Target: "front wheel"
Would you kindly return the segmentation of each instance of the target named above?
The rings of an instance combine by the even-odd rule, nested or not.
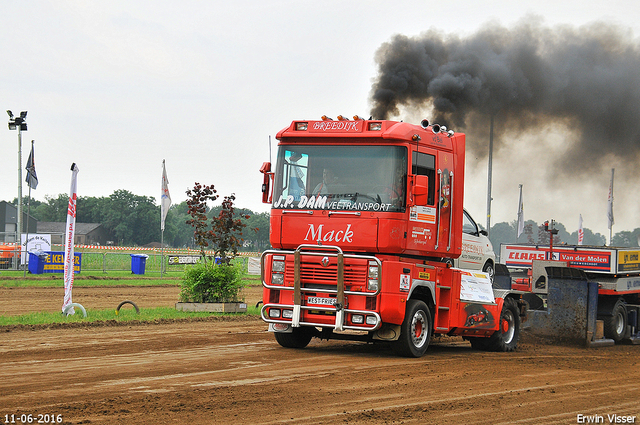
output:
[[[511,298],[505,298],[502,310],[500,317],[499,330],[489,337],[485,348],[490,351],[505,352],[511,352],[516,349],[519,337],[520,327],[520,321],[519,310],[516,301]]]
[[[489,278],[492,283],[494,282],[495,270],[494,266],[489,260],[483,267],[482,271],[488,274],[489,276]]]
[[[393,343],[393,349],[396,354],[407,357],[421,357],[426,351],[430,342],[432,331],[432,320],[431,313],[427,305],[423,301],[417,300],[408,300],[404,320],[401,326],[401,333],[399,339]]]
[[[298,328],[293,328],[291,333],[276,332],[274,333],[276,341],[283,347],[288,348],[299,348],[297,349],[305,348],[310,342],[314,334],[314,329],[307,327],[296,327]]]

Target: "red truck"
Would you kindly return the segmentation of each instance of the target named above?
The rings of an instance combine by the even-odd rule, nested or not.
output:
[[[493,290],[486,274],[452,268],[451,263],[462,254],[465,136],[424,120],[418,125],[393,121],[356,118],[349,119],[296,120],[278,133],[278,156],[274,171],[270,162],[263,163],[263,202],[272,204],[270,220],[270,241],[273,249],[264,252],[261,258],[263,289],[262,317],[282,347],[303,348],[314,338],[388,342],[398,355],[418,357],[425,353],[433,334],[459,335],[469,340],[475,348],[512,352],[517,346],[521,321],[526,305],[517,291]]]

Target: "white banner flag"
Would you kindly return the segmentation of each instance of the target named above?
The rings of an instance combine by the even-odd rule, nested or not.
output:
[[[579,220],[578,239],[578,245],[582,245],[583,243],[584,236],[583,223],[583,219],[581,214],[580,213]]]
[[[612,167],[611,172],[611,177],[609,189],[608,202],[608,209],[607,213],[608,221],[608,228],[611,229],[614,223],[613,206],[613,192],[614,174],[614,170]]]
[[[165,227],[165,220],[169,209],[171,204],[171,200],[168,188],[168,183],[169,183],[167,178],[165,164],[164,159],[162,164],[163,170],[162,175],[161,198],[161,230],[164,231]]]
[[[520,237],[524,230],[524,222],[523,203],[523,199],[522,190],[523,184],[519,185],[520,193],[519,199],[518,216],[517,214],[518,219],[517,226],[517,237]]]
[[[65,291],[62,311],[64,312],[66,307],[72,303],[72,290],[74,278],[74,244],[76,213],[77,191],[77,175],[79,171],[77,166],[74,162],[71,167],[72,174],[70,191],[66,225],[65,240],[64,267],[64,287]],[[76,314],[72,306],[66,314]]]

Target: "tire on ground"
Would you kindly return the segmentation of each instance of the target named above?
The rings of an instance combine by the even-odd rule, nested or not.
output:
[[[392,349],[396,354],[407,357],[421,357],[426,351],[431,340],[433,323],[432,320],[431,312],[426,303],[419,300],[409,300],[407,303],[405,317],[401,326],[401,331],[399,339],[392,344]]]
[[[293,328],[291,333],[276,332],[274,333],[276,341],[283,347],[288,348],[299,348],[297,349],[305,348],[310,342],[314,334],[314,329],[307,327],[297,327]]]
[[[620,297],[611,308],[611,315],[600,316],[599,319],[603,320],[604,330],[604,336],[607,338],[612,339],[616,342],[620,342],[623,338],[627,327],[627,312],[624,300]]]
[[[500,352],[509,352],[514,351],[517,347],[520,330],[520,321],[519,310],[516,301],[511,298],[505,298],[499,321],[499,330],[487,339],[485,350]]]

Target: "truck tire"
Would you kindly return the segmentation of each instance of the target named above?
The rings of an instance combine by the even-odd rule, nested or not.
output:
[[[310,342],[314,334],[314,330],[312,328],[304,327],[297,327],[290,333],[276,332],[274,333],[276,341],[283,347],[288,348],[294,348],[301,349],[306,347]]]
[[[611,315],[601,316],[604,327],[604,334],[606,338],[612,339],[616,342],[620,342],[622,340],[626,330],[627,324],[627,313],[625,303],[623,299],[618,299],[611,310]]]
[[[394,352],[398,355],[406,357],[421,357],[426,351],[430,342],[432,331],[432,319],[431,312],[427,305],[422,301],[418,300],[408,300],[406,310],[405,317],[401,326],[401,331],[399,339],[392,345]]]
[[[511,298],[505,298],[500,318],[500,326],[499,330],[489,337],[486,344],[486,350],[500,352],[513,352],[517,347],[520,330],[520,313],[516,301]]]
[[[488,346],[489,338],[483,337],[469,337],[468,339],[471,344],[472,348],[473,348],[477,350],[481,350],[486,351]]]

